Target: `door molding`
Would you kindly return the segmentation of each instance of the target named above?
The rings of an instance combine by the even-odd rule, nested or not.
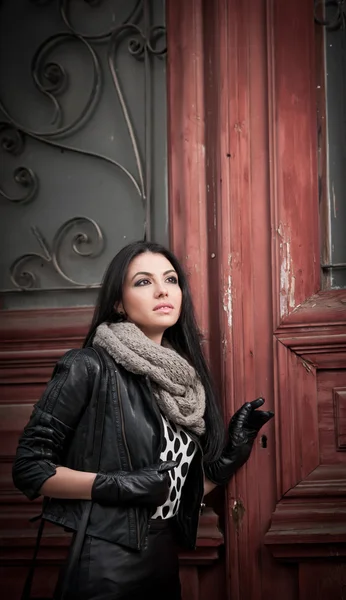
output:
[[[346,464],[321,464],[319,446],[317,375],[319,370],[346,369],[346,289],[318,293],[290,314],[275,332],[278,370],[278,392],[276,414],[278,436],[277,443],[277,489],[278,501],[272,519],[271,526],[265,537],[265,541],[277,558],[286,559],[309,557],[346,556]],[[335,415],[335,429],[337,429],[337,416]]]

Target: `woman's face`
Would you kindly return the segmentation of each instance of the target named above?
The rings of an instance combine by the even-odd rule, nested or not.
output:
[[[139,255],[130,262],[123,288],[123,303],[115,308],[125,311],[127,321],[135,323],[150,339],[161,344],[163,332],[178,321],[180,315],[182,302],[182,292],[178,280],[178,276],[172,265],[166,257],[161,254],[146,252]]]

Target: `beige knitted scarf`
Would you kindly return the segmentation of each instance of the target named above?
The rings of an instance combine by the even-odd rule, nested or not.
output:
[[[97,328],[93,343],[102,347],[120,364],[127,370],[135,374],[149,376],[158,406],[168,419],[190,430],[199,436],[205,432],[204,414],[205,410],[205,393],[204,388],[194,368],[174,350],[170,347],[159,345],[151,340],[134,324],[125,322],[110,324],[103,323]]]

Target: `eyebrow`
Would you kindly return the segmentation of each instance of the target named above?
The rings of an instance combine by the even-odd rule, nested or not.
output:
[[[153,274],[148,272],[137,272],[131,279],[132,282],[138,275],[143,275],[151,277],[153,277]],[[165,271],[163,274],[163,276],[165,276],[170,273],[175,273],[176,275],[176,271],[173,269],[172,269]]]

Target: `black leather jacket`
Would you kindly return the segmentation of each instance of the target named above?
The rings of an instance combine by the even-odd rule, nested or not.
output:
[[[94,471],[91,467],[95,434],[95,418],[98,399],[105,401],[105,414],[102,447],[100,455],[100,472],[111,473],[118,470],[131,471],[158,463],[163,439],[163,427],[158,408],[151,391],[149,379],[129,373],[120,366],[103,350],[91,347],[67,352],[56,365],[52,378],[40,400],[35,406],[29,422],[20,439],[13,468],[13,479],[16,486],[31,500],[37,498],[44,482],[56,472],[56,466],[61,465],[81,471]],[[141,549],[145,543],[151,513],[149,509],[140,507],[106,506],[93,503],[87,534],[134,549]],[[195,546],[204,485],[203,459],[201,446],[196,439],[198,447],[183,488],[179,512],[175,518],[180,542],[191,549]],[[77,530],[86,501],[50,499],[44,510],[43,518],[72,530]]]

